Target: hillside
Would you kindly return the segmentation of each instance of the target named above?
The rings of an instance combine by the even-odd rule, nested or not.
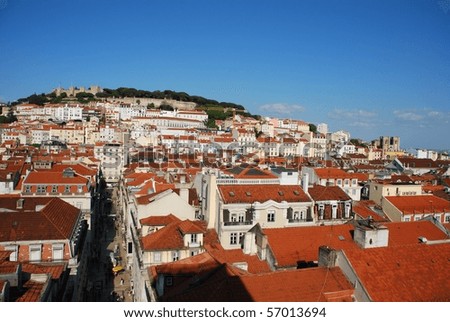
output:
[[[183,102],[190,102],[195,103],[199,108],[218,107],[243,111],[246,109],[241,105],[229,102],[220,102],[216,100],[202,97],[203,96],[190,95],[184,92],[178,92],[170,90],[166,90],[162,91],[158,90],[154,91],[143,90],[125,87],[120,87],[116,89],[103,88],[104,89],[94,94],[87,91],[80,91],[76,88],[77,92],[75,96],[69,95],[64,91],[58,96],[56,90],[50,93],[34,94],[27,97],[18,99],[13,105],[26,102],[32,104],[43,105],[47,103],[57,103],[73,101],[81,103],[87,103],[93,101],[101,101],[108,98],[148,98],[168,100],[173,100]]]

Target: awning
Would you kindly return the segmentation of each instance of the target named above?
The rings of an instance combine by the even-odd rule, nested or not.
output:
[[[116,266],[111,270],[114,272],[119,272],[124,270],[124,268],[122,266],[118,265]]]

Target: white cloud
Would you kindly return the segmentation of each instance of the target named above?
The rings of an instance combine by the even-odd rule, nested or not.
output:
[[[423,120],[425,116],[422,114],[420,114],[416,111],[402,111],[396,110],[395,112],[394,110],[394,115],[398,118],[405,121],[418,121]]]
[[[270,104],[265,104],[259,107],[260,110],[265,112],[282,115],[288,115],[294,112],[302,112],[306,109],[302,106],[297,104],[277,103],[272,103]]]
[[[368,118],[372,118],[378,115],[374,112],[368,110],[358,109],[351,109],[353,110],[345,109],[335,109],[328,113],[328,117],[335,119],[349,119],[354,120],[358,119],[359,120],[364,120]]]

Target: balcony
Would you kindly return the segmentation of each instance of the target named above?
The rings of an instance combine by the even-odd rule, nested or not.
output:
[[[253,221],[251,220],[249,221],[232,221],[224,222],[224,226],[235,226],[248,225],[252,225],[253,223]]]
[[[301,218],[296,218],[294,219],[288,219],[288,223],[299,223],[312,222],[313,220],[313,218],[299,219]]]

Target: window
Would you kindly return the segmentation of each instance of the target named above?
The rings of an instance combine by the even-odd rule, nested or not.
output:
[[[414,221],[418,221],[422,218],[421,217],[420,215],[416,215],[415,217],[414,215]]]
[[[344,180],[344,185],[347,186],[349,185],[349,180],[347,179]]]
[[[342,180],[341,179],[337,179],[337,185],[340,186],[342,185]]]
[[[27,193],[31,193],[31,186],[29,185],[25,185],[25,192]]]
[[[332,219],[336,219],[337,217],[337,206],[338,205],[334,204],[332,206]]]
[[[300,213],[300,220],[305,220],[306,218],[306,214],[304,210],[303,209]]]
[[[234,222],[238,221],[237,220],[237,214],[233,213],[234,214],[231,214],[230,218],[231,216],[231,221]]]
[[[404,219],[405,222],[409,222],[410,221],[410,217],[409,216],[405,216]]]
[[[179,252],[177,251],[173,251],[172,254],[172,260],[174,261],[178,261],[179,259]]]
[[[293,219],[296,220],[300,219],[300,216],[299,211],[294,211],[293,215]]]
[[[70,193],[70,185],[65,185],[65,188],[64,193]]]
[[[128,242],[127,252],[128,254],[132,254],[133,252],[133,246],[132,242]]]
[[[45,193],[46,191],[46,186],[44,185],[38,185],[37,188],[37,193]]]
[[[82,193],[83,191],[83,186],[82,185],[78,185],[77,189],[78,187],[78,193]]]
[[[450,223],[450,215],[445,215],[445,221],[446,223]]]
[[[172,286],[173,284],[173,277],[171,276],[167,276],[165,279],[165,285],[168,286]]]
[[[323,219],[324,217],[324,206],[325,205],[321,204],[319,206],[319,219]]]
[[[156,263],[160,263],[161,261],[161,252],[155,252],[153,255],[153,261]]]
[[[36,245],[30,245],[29,248],[29,260],[32,261],[40,261],[41,259],[41,253],[42,245],[38,244],[34,244]]]
[[[357,184],[357,180],[356,179],[352,179],[352,185],[356,185]]]
[[[64,260],[64,244],[55,244],[53,245],[52,246],[52,257],[54,261]]]
[[[12,253],[10,255],[9,260],[13,262],[18,260],[18,245],[14,245],[12,246],[6,246],[5,249],[7,251],[11,251]]]
[[[271,210],[269,212],[268,210],[267,217],[267,221],[270,222],[274,222],[275,220],[275,211]]]
[[[244,213],[239,213],[238,221],[240,222],[244,222],[245,220],[245,218]]]
[[[58,191],[57,187],[58,189],[57,185],[53,185],[52,188],[51,192],[53,193],[57,193]]]
[[[434,214],[434,218],[439,222],[441,221],[441,215],[440,214],[436,214],[435,216]]]
[[[197,243],[197,234],[191,234],[191,243]]]
[[[237,233],[231,233],[230,236],[230,245],[236,245],[237,243]]]
[[[241,232],[239,234],[239,244],[242,244],[243,242],[243,238],[244,240],[245,233]]]

